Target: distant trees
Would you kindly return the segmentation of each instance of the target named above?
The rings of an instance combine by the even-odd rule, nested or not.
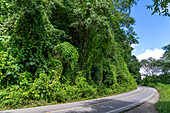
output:
[[[151,57],[147,59],[145,59],[140,62],[142,67],[142,72],[143,70],[146,76],[147,76],[144,81],[147,82],[162,82],[167,84],[170,83],[170,44],[162,48],[165,50],[165,54],[164,52],[163,57],[159,58],[161,59],[155,60],[155,59]]]
[[[141,78],[140,74],[139,70],[140,71],[141,64],[140,63],[136,57],[135,55],[132,55],[127,62],[128,62],[127,65],[130,72],[134,77],[135,79],[136,77],[137,82],[139,82]]]
[[[161,63],[159,61],[151,57],[147,59],[145,59],[141,61],[142,69],[145,73],[147,75],[152,76],[160,74],[161,70],[162,71],[159,63]]]
[[[168,73],[170,70],[170,44],[162,48],[166,51],[165,52],[161,60],[162,62],[162,70],[164,73]]]
[[[165,83],[170,84],[170,44],[162,48],[166,51],[165,52],[163,56],[160,61],[161,61],[161,66],[163,74],[160,76],[160,79],[164,81]]]

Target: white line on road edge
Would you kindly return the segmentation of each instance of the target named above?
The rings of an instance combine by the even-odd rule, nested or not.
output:
[[[106,112],[107,113],[121,112],[132,108],[143,103],[151,98],[155,95],[156,91],[157,90],[153,89],[154,91],[150,96],[144,99],[132,104],[128,105],[124,107],[123,107],[113,110]]]

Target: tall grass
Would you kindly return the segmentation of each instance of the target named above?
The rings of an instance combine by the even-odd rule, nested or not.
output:
[[[160,112],[161,113],[170,113],[170,84],[166,84],[158,83],[157,84],[153,83],[146,83],[142,85],[145,85],[156,88],[158,90],[160,98],[159,96],[159,100],[155,105],[156,110]]]
[[[165,85],[165,84],[158,83],[155,87],[158,91],[160,95],[160,99],[159,100],[155,105],[155,107],[159,112],[164,113],[170,113],[170,84]]]

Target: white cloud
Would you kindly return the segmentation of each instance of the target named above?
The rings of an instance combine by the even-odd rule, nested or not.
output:
[[[140,62],[142,59],[148,59],[146,58],[152,57],[156,59],[160,59],[158,58],[162,57],[163,53],[164,55],[165,50],[161,49],[157,49],[151,50],[147,49],[145,52],[137,56],[137,58]]]
[[[134,47],[138,45],[136,44],[131,44],[130,47],[134,48]]]
[[[136,44],[132,44],[129,46],[135,49],[132,51],[132,55],[136,55],[136,51],[135,47],[139,45]]]

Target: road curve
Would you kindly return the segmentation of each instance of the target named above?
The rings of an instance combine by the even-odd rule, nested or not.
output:
[[[14,110],[0,111],[0,113],[118,113],[132,108],[133,107],[137,106],[153,97],[156,91],[154,88],[142,86],[138,86],[138,89],[135,90],[130,92],[112,96],[101,98],[89,100],[82,101],[70,103],[61,104],[53,105],[38,107],[29,108],[19,109]]]

